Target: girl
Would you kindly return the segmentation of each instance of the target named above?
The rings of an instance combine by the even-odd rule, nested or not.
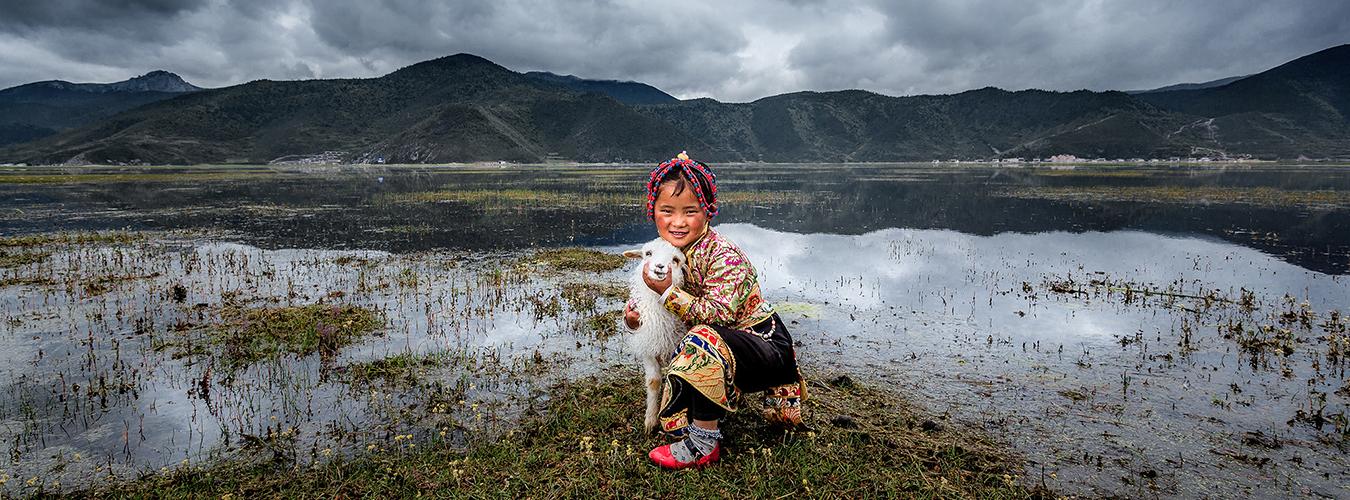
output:
[[[649,457],[658,465],[671,469],[706,466],[720,459],[720,421],[733,406],[739,394],[766,391],[765,416],[780,423],[795,424],[800,422],[799,404],[805,385],[799,374],[791,337],[771,305],[762,299],[755,269],[736,245],[710,228],[710,220],[718,214],[715,177],[709,165],[691,160],[683,153],[653,169],[647,183],[647,210],[661,238],[682,250],[688,259],[683,288],[670,289],[670,278],[658,282],[646,276],[646,285],[663,297],[666,308],[692,326],[673,356],[664,381],[660,415],[663,432],[685,439],[650,450]],[[631,305],[625,308],[625,324],[636,329],[641,319]]]

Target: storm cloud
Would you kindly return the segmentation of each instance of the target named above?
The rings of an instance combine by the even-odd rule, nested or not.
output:
[[[453,2],[433,0],[122,0],[0,1],[0,88],[51,78],[87,83],[118,81],[156,69],[172,71],[199,86],[220,87],[260,79],[375,77],[422,60],[463,52],[477,54],[517,71],[540,70],[589,78],[644,81],[682,98],[709,96],[724,101],[746,101],[784,92],[859,88],[890,95],[955,92],[988,86],[1010,89],[1140,89],[1258,72],[1303,55],[1350,41],[1350,3],[1334,0],[1277,2],[1246,0],[1176,2],[1165,0],[1121,2],[1058,0],[1011,2],[1000,0],[899,1],[773,0],[653,2],[606,0],[571,2],[466,0]]]

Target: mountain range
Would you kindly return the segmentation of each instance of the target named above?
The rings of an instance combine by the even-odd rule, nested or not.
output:
[[[125,81],[105,84],[89,83],[73,83],[59,80],[41,81],[0,90],[0,146],[37,139],[95,122],[126,110],[189,92],[203,90],[184,81],[177,75],[164,71],[154,71]]]
[[[0,161],[36,163],[162,163],[257,162],[318,156],[352,162],[542,161],[548,159],[649,162],[680,150],[710,161],[830,162],[1037,157],[1064,154],[1093,158],[1250,155],[1258,158],[1350,157],[1350,45],[1340,45],[1292,61],[1267,71],[1231,80],[1134,93],[1117,92],[978,89],[955,94],[894,97],[858,90],[788,93],[745,103],[725,103],[710,99],[679,100],[643,83],[588,80],[548,73],[517,73],[478,56],[460,54],[418,63],[377,78],[292,81],[260,80],[220,89],[145,87],[128,93],[146,101],[111,111],[83,112],[84,122],[62,121],[70,129],[0,149]],[[0,110],[13,90],[45,85],[53,92],[77,84],[42,82],[0,91]]]
[[[1145,90],[1133,90],[1124,92],[1131,94],[1137,94],[1178,90],[1189,90],[1219,87],[1236,81],[1251,75],[1236,76],[1224,78],[1198,83],[1185,83],[1175,84],[1153,89]]]

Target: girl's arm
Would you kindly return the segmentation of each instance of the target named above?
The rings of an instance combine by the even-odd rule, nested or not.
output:
[[[756,281],[755,271],[749,262],[736,251],[729,249],[714,256],[712,260],[713,264],[706,275],[703,285],[704,294],[696,297],[682,289],[671,287],[665,295],[664,304],[667,309],[690,324],[710,324],[733,325],[738,322],[737,314],[752,292]]]

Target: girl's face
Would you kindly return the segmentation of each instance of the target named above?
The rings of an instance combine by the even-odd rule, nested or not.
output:
[[[687,186],[678,196],[674,194],[676,182],[665,182],[660,186],[654,205],[655,223],[660,237],[678,248],[684,248],[702,235],[708,223],[707,214],[700,207],[698,199],[691,186]]]

